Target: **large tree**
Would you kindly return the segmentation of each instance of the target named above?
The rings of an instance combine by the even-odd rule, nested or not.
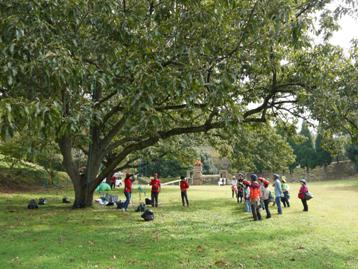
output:
[[[132,1],[124,0],[91,1],[87,0],[59,1],[59,0],[0,1],[0,49],[1,53],[0,94],[1,133],[3,137],[9,137],[22,128],[57,141],[63,156],[63,164],[73,183],[75,192],[74,207],[86,207],[92,204],[94,190],[101,180],[120,167],[128,167],[139,152],[164,140],[182,134],[204,132],[219,128],[229,129],[267,121],[283,110],[297,115],[301,112],[299,105],[322,78],[317,75],[306,83],[309,72],[306,59],[312,59],[309,29],[312,24],[312,14],[323,8],[327,0],[240,0],[235,1],[139,0]],[[80,149],[87,157],[86,168],[81,175],[73,156]],[[332,14],[323,11],[321,25],[326,30],[332,28]]]

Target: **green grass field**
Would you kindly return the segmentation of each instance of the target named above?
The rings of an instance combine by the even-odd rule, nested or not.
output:
[[[180,194],[177,187],[164,187],[159,197],[161,206],[155,209],[155,222],[143,222],[132,206],[128,213],[96,205],[92,208],[84,210],[71,210],[69,206],[60,203],[65,191],[58,190],[40,193],[17,193],[12,194],[0,193],[0,268],[146,268],[335,268],[358,268],[358,180],[346,180],[315,183],[308,185],[316,197],[309,202],[310,212],[302,212],[301,202],[296,198],[298,185],[291,184],[292,208],[286,209],[281,217],[277,215],[275,208],[271,208],[274,218],[253,223],[251,215],[243,212],[242,205],[238,205],[231,197],[230,187],[205,186],[191,187],[189,194],[191,208],[182,208],[179,199]],[[49,204],[37,210],[27,210],[26,206],[29,198],[47,196]],[[136,192],[133,197],[136,206],[140,200]],[[72,194],[69,190],[66,194],[71,198]],[[123,197],[122,189],[117,192]]]

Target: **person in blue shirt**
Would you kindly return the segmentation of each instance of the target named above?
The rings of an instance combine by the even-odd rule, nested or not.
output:
[[[283,198],[283,193],[281,185],[280,176],[278,174],[274,174],[273,176],[274,180],[274,184],[275,200],[277,206],[278,214],[282,215],[281,198],[282,196]]]

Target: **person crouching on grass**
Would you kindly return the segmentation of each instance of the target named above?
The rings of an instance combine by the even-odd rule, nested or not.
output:
[[[154,174],[154,179],[151,180],[150,184],[152,188],[151,191],[152,207],[158,207],[158,196],[160,191],[161,185],[159,178],[157,173]]]
[[[251,176],[250,195],[250,199],[251,209],[253,216],[254,221],[262,220],[262,218],[260,212],[260,185],[257,180],[258,180],[258,178],[256,174],[252,174]]]
[[[187,207],[189,207],[189,204],[187,195],[187,191],[189,187],[189,184],[187,180],[184,176],[181,176],[180,179],[181,179],[180,184],[181,195],[182,203],[182,204],[185,208],[185,200],[186,202]]]

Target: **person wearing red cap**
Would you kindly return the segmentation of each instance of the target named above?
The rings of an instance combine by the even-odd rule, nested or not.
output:
[[[264,201],[264,208],[266,212],[266,219],[271,218],[271,214],[269,209],[270,197],[272,196],[271,193],[271,192],[268,187],[269,187],[269,180],[268,182],[265,178],[263,181],[263,188],[261,188],[263,203]]]
[[[262,218],[260,212],[260,185],[257,180],[258,178],[256,174],[252,174],[251,177],[250,193],[250,197],[251,209],[254,221],[262,220]]]
[[[187,207],[189,207],[189,204],[187,195],[187,191],[189,188],[189,184],[187,180],[184,176],[181,176],[180,186],[181,194],[182,204],[185,208],[185,200],[186,202]]]
[[[154,174],[154,179],[151,180],[150,184],[152,187],[151,191],[152,207],[158,207],[158,196],[160,191],[161,185],[159,178],[157,173]]]

